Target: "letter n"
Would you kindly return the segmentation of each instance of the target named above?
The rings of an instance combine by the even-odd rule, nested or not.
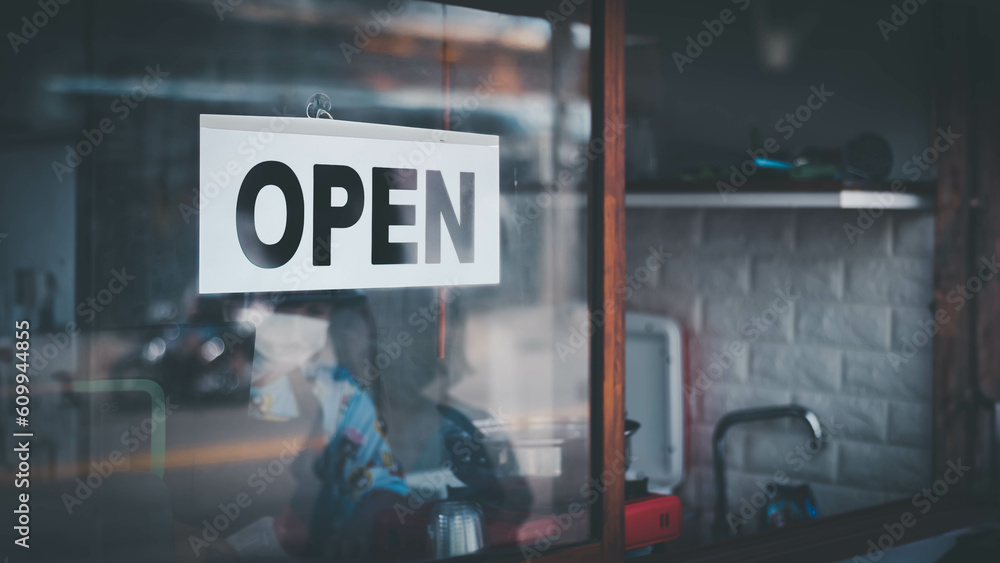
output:
[[[443,218],[460,263],[470,263],[474,261],[475,203],[475,173],[460,172],[460,193],[459,197],[460,219],[456,215],[452,200],[449,196],[441,172],[436,170],[428,170],[426,174],[426,264],[441,264],[441,223]]]

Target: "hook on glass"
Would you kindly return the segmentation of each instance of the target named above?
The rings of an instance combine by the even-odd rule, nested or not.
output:
[[[306,105],[306,115],[310,118],[316,118],[333,119],[331,112],[332,106],[332,101],[330,97],[323,93],[316,93],[310,97]]]

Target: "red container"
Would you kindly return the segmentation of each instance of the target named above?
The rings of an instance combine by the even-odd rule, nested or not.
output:
[[[627,502],[625,508],[625,542],[626,550],[649,546],[658,543],[677,539],[681,534],[682,511],[681,503],[678,497],[653,494]]]

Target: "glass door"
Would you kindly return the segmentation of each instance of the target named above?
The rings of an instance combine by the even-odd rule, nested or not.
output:
[[[0,369],[4,389],[30,384],[32,561],[411,561],[507,550],[513,557],[538,557],[592,538],[603,489],[592,481],[591,336],[596,327],[590,309],[588,181],[592,167],[589,4],[547,1],[496,11],[421,1],[97,0],[59,5],[43,26],[33,4],[4,5],[5,22],[26,16],[25,42],[3,56],[8,88],[0,126],[0,157],[5,172],[0,197],[0,352],[12,359],[23,331],[31,351],[25,375],[9,360]],[[496,285],[382,288],[400,283],[321,291],[299,291],[317,266],[305,263],[274,292],[207,294],[198,290],[201,215],[218,201],[213,194],[241,186],[254,159],[265,158],[318,93],[329,97],[322,107],[336,120],[499,136],[500,281]],[[231,166],[199,173],[199,117],[208,114],[267,117],[266,125],[246,135]],[[4,447],[4,471],[16,470],[16,454]],[[402,155],[400,168],[420,168],[420,156]],[[412,230],[390,228],[390,241],[406,240]],[[4,400],[4,425],[14,419],[13,402]],[[16,498],[5,478],[3,498]],[[391,204],[411,203],[402,193]]]

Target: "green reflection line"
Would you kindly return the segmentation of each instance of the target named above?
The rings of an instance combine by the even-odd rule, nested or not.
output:
[[[125,379],[121,380],[105,380],[73,381],[73,391],[91,393],[106,392],[141,391],[149,394],[152,402],[151,420],[157,423],[156,417],[158,413],[162,422],[154,425],[150,434],[150,472],[161,478],[163,477],[165,461],[165,423],[166,415],[165,408],[164,393],[159,384],[153,381],[144,379]]]

